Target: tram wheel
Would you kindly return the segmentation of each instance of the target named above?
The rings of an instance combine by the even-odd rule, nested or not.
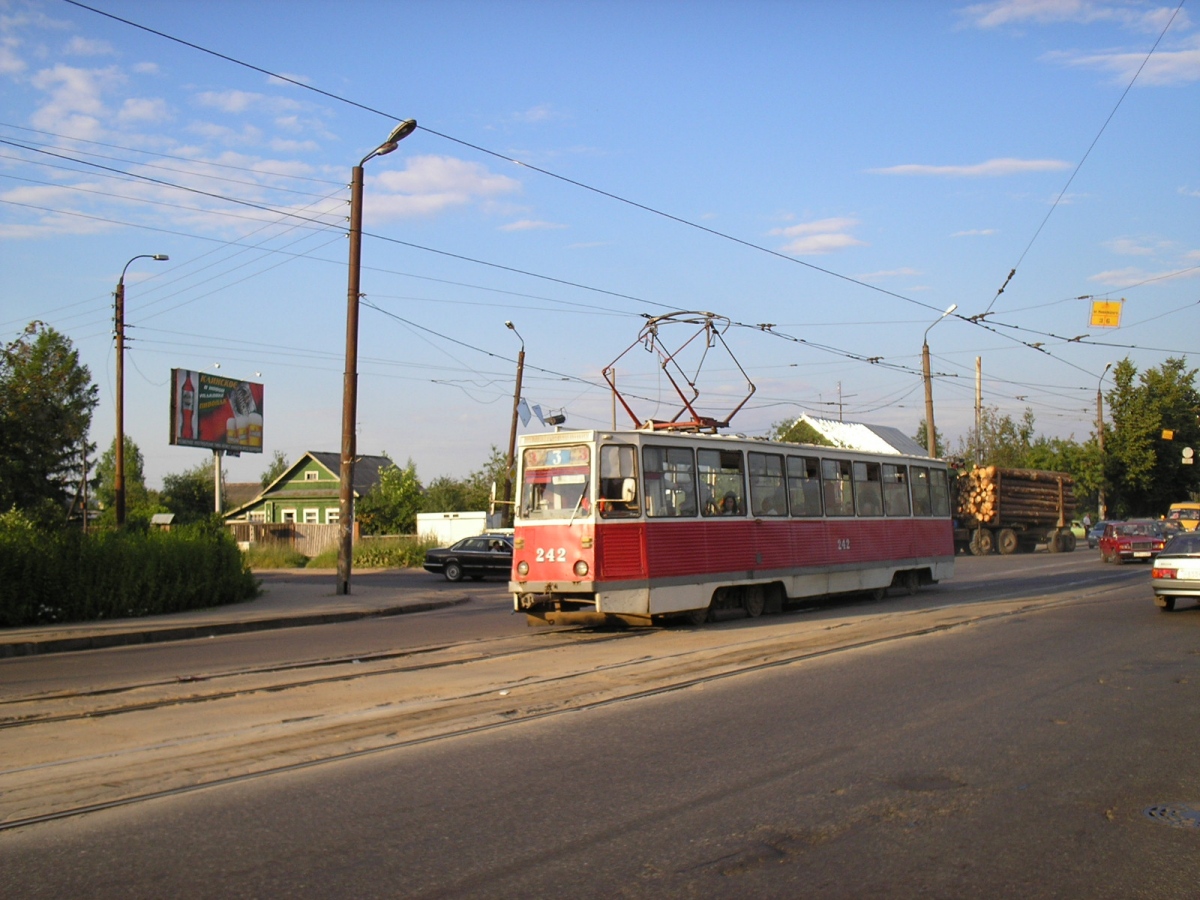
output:
[[[743,605],[748,617],[753,618],[761,616],[765,608],[765,595],[761,586],[753,586],[745,589],[743,593]]]
[[[684,614],[683,619],[689,625],[698,627],[708,622],[710,618],[711,611],[709,607],[700,609],[690,610]]]
[[[918,592],[920,581],[920,574],[915,570],[909,570],[903,574],[902,585],[909,596],[914,595]]]

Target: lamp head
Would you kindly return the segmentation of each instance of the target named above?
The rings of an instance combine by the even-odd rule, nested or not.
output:
[[[168,261],[170,257],[166,254],[154,254],[151,258],[157,261]]]
[[[398,124],[390,134],[385,142],[375,151],[374,156],[380,156],[385,155],[394,151],[397,147],[398,143],[413,132],[416,128],[417,124],[415,119],[408,119]]]

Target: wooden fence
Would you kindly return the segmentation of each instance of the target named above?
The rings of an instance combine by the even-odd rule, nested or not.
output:
[[[336,548],[338,544],[338,524],[234,522],[226,524],[236,541],[243,547],[256,544],[277,544],[287,546],[307,557],[312,558],[327,550]],[[355,541],[358,537],[358,523],[355,523]]]

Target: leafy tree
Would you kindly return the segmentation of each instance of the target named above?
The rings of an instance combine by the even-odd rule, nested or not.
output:
[[[466,480],[453,478],[449,476],[439,476],[426,486],[422,506],[422,512],[447,512],[466,511],[472,508],[468,502],[469,486]]]
[[[285,472],[289,467],[289,463],[286,456],[282,451],[276,450],[274,453],[273,458],[267,469],[263,472],[260,478],[262,488],[265,490],[271,483]]]
[[[984,407],[981,413],[981,429],[971,428],[966,438],[959,438],[956,454],[967,461],[1010,468],[1046,468],[1030,464],[1035,432],[1035,421],[1033,411],[1027,407],[1019,423],[1007,414],[1001,415],[998,407]]]
[[[214,493],[214,471],[211,463],[202,462],[183,472],[169,474],[163,477],[163,490],[160,496],[160,502],[176,516],[175,524],[188,524],[206,519],[214,513],[215,504]]]
[[[492,444],[488,459],[481,468],[470,473],[466,478],[467,492],[466,501],[468,510],[487,510],[491,500],[493,485],[495,486],[496,496],[502,499],[505,480],[508,474],[507,467],[507,454]]]
[[[768,435],[771,439],[783,442],[811,444],[825,446],[831,446],[830,442],[819,432],[806,422],[800,419],[794,420],[783,420],[774,424]]]
[[[132,438],[127,433],[124,438],[124,475],[126,502],[126,519],[131,525],[148,524],[150,516],[157,512],[163,511],[158,501],[158,494],[146,488],[144,476],[144,461],[140,450]],[[116,463],[115,454],[116,442],[115,437],[101,458],[95,470],[96,499],[102,511],[101,522],[107,524],[115,523],[115,485]]]
[[[1182,447],[1200,447],[1200,395],[1195,386],[1196,369],[1187,369],[1185,358],[1168,358],[1160,367],[1140,373],[1127,357],[1114,368],[1113,386],[1107,396],[1111,418],[1105,427],[1104,475],[1109,506],[1119,515],[1163,515],[1171,503],[1200,488],[1200,473],[1195,465],[1182,465]],[[1173,440],[1163,438],[1163,431],[1173,431]]]
[[[923,418],[919,423],[915,433],[912,439],[922,447],[927,447],[928,443],[927,438],[928,431],[926,422]],[[945,457],[947,449],[941,430],[937,429],[935,424],[935,443],[936,457],[941,458]]]
[[[67,498],[74,496],[81,479],[85,454],[90,451],[86,438],[99,393],[69,339],[43,323],[33,321],[19,337],[0,350],[0,508],[42,508],[56,504],[65,512]]]
[[[416,472],[415,465],[410,458],[403,470],[393,464],[380,473],[380,482],[357,501],[355,515],[363,534],[403,534],[415,532],[416,514],[422,510],[422,488]]]

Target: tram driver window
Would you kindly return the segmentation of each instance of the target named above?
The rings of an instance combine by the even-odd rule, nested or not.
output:
[[[822,478],[826,516],[853,516],[855,512],[854,505],[850,460],[830,459],[822,459]]]
[[[695,465],[692,450],[685,447],[671,447],[649,446],[643,449],[644,490],[646,514],[651,517],[694,517],[698,510],[695,479]]]
[[[631,445],[604,445],[600,450],[599,492],[597,505],[600,515],[607,518],[630,517],[639,515],[639,504],[635,447]]]
[[[706,516],[738,516],[746,514],[743,454],[738,450],[699,449],[697,453],[697,466],[702,494],[702,514]]]

